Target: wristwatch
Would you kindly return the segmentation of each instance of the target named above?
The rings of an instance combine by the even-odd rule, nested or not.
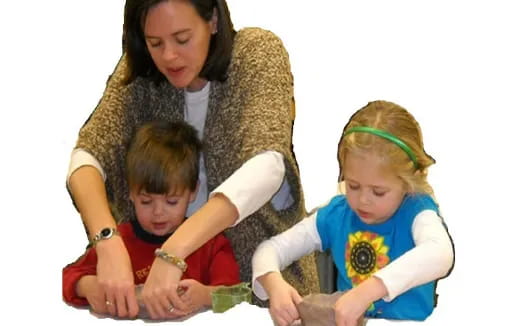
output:
[[[93,237],[91,243],[92,247],[93,247],[100,241],[109,239],[115,235],[119,235],[119,233],[117,229],[113,228],[107,228],[104,228]]]

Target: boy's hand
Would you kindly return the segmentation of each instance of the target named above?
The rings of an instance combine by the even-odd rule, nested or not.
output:
[[[338,299],[335,305],[335,318],[337,326],[357,326],[363,319],[366,311],[374,301],[376,301],[387,295],[387,290],[383,282],[379,279],[375,277],[371,277],[353,289],[348,291]]]
[[[268,294],[270,299],[270,304],[269,311],[272,319],[277,326],[289,326],[295,321],[300,318],[296,305],[302,301],[301,297],[295,289],[285,281],[279,272],[271,272],[257,278]]]
[[[211,287],[202,284],[194,279],[184,279],[179,282],[179,288],[182,289],[180,297],[183,302],[189,307],[189,312],[191,313],[199,310],[200,309],[211,305],[211,295],[210,297]]]
[[[105,296],[104,292],[97,279],[96,275],[88,275],[80,278],[76,286],[76,292],[78,296],[86,298],[93,311],[100,314],[105,314],[108,312],[105,301]]]

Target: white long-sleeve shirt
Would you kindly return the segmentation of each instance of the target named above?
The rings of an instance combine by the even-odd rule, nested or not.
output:
[[[285,169],[283,155],[275,151],[266,151],[253,157],[246,162],[226,180],[208,195],[206,170],[202,154],[200,159],[199,174],[199,188],[196,199],[189,205],[186,215],[190,216],[203,205],[207,202],[208,198],[217,193],[222,193],[233,203],[239,212],[239,216],[233,226],[239,223],[245,218],[253,213],[270,200],[276,209],[284,209],[293,203],[288,182],[284,179]],[[184,115],[185,121],[197,130],[199,138],[202,139],[208,105],[210,82],[208,82],[202,90],[195,92],[185,92],[186,105]],[[72,151],[67,178],[67,182],[74,171],[82,166],[89,165],[95,167],[105,180],[106,176],[100,163],[95,157],[81,148]]]
[[[399,295],[414,287],[445,276],[453,264],[453,253],[451,241],[441,219],[434,210],[424,210],[416,216],[412,225],[412,235],[416,246],[374,274],[374,275],[383,281],[388,293],[384,300],[389,302]],[[294,261],[317,250],[322,251],[322,243],[317,228],[317,211],[288,230],[261,243],[255,252],[252,262],[253,266],[252,284],[254,293],[262,300],[266,300],[268,296],[265,290],[257,280],[257,278],[270,272],[277,272],[282,270]]]

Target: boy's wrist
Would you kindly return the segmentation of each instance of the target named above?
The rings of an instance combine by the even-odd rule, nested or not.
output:
[[[86,275],[84,276],[83,276],[77,281],[75,289],[76,294],[78,297],[85,298],[87,297],[87,293],[89,288],[92,288],[93,284],[96,280],[97,277],[94,275]]]

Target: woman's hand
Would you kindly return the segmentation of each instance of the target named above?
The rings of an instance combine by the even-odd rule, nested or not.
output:
[[[133,318],[137,316],[139,310],[135,294],[135,290],[133,274],[129,256],[125,246],[122,240],[118,235],[109,239],[98,242],[96,246],[96,252],[98,257],[97,268],[97,280],[104,295],[104,301],[106,305],[106,309],[110,315],[122,318]]]
[[[180,279],[182,275],[182,271],[177,267],[157,257],[153,263],[149,274],[143,288],[142,294],[142,298],[148,313],[152,319],[173,319],[190,313],[189,308],[180,298],[177,292]]]
[[[196,280],[192,279],[186,279],[179,282],[179,287],[183,290],[179,292],[181,292],[180,299],[187,305],[189,309],[189,313],[197,311],[204,307],[211,306],[211,290],[217,287],[213,287],[207,286],[202,284]]]
[[[272,319],[277,326],[289,326],[295,321],[300,318],[296,305],[300,303],[302,299],[298,292],[290,285],[285,281],[279,272],[271,272],[257,278],[268,294],[270,299],[270,304],[269,311]]]
[[[387,295],[387,289],[383,282],[378,277],[371,277],[353,289],[348,291],[338,299],[335,305],[335,315],[336,325],[341,326],[356,326],[362,321],[365,313],[372,303],[382,298]]]

